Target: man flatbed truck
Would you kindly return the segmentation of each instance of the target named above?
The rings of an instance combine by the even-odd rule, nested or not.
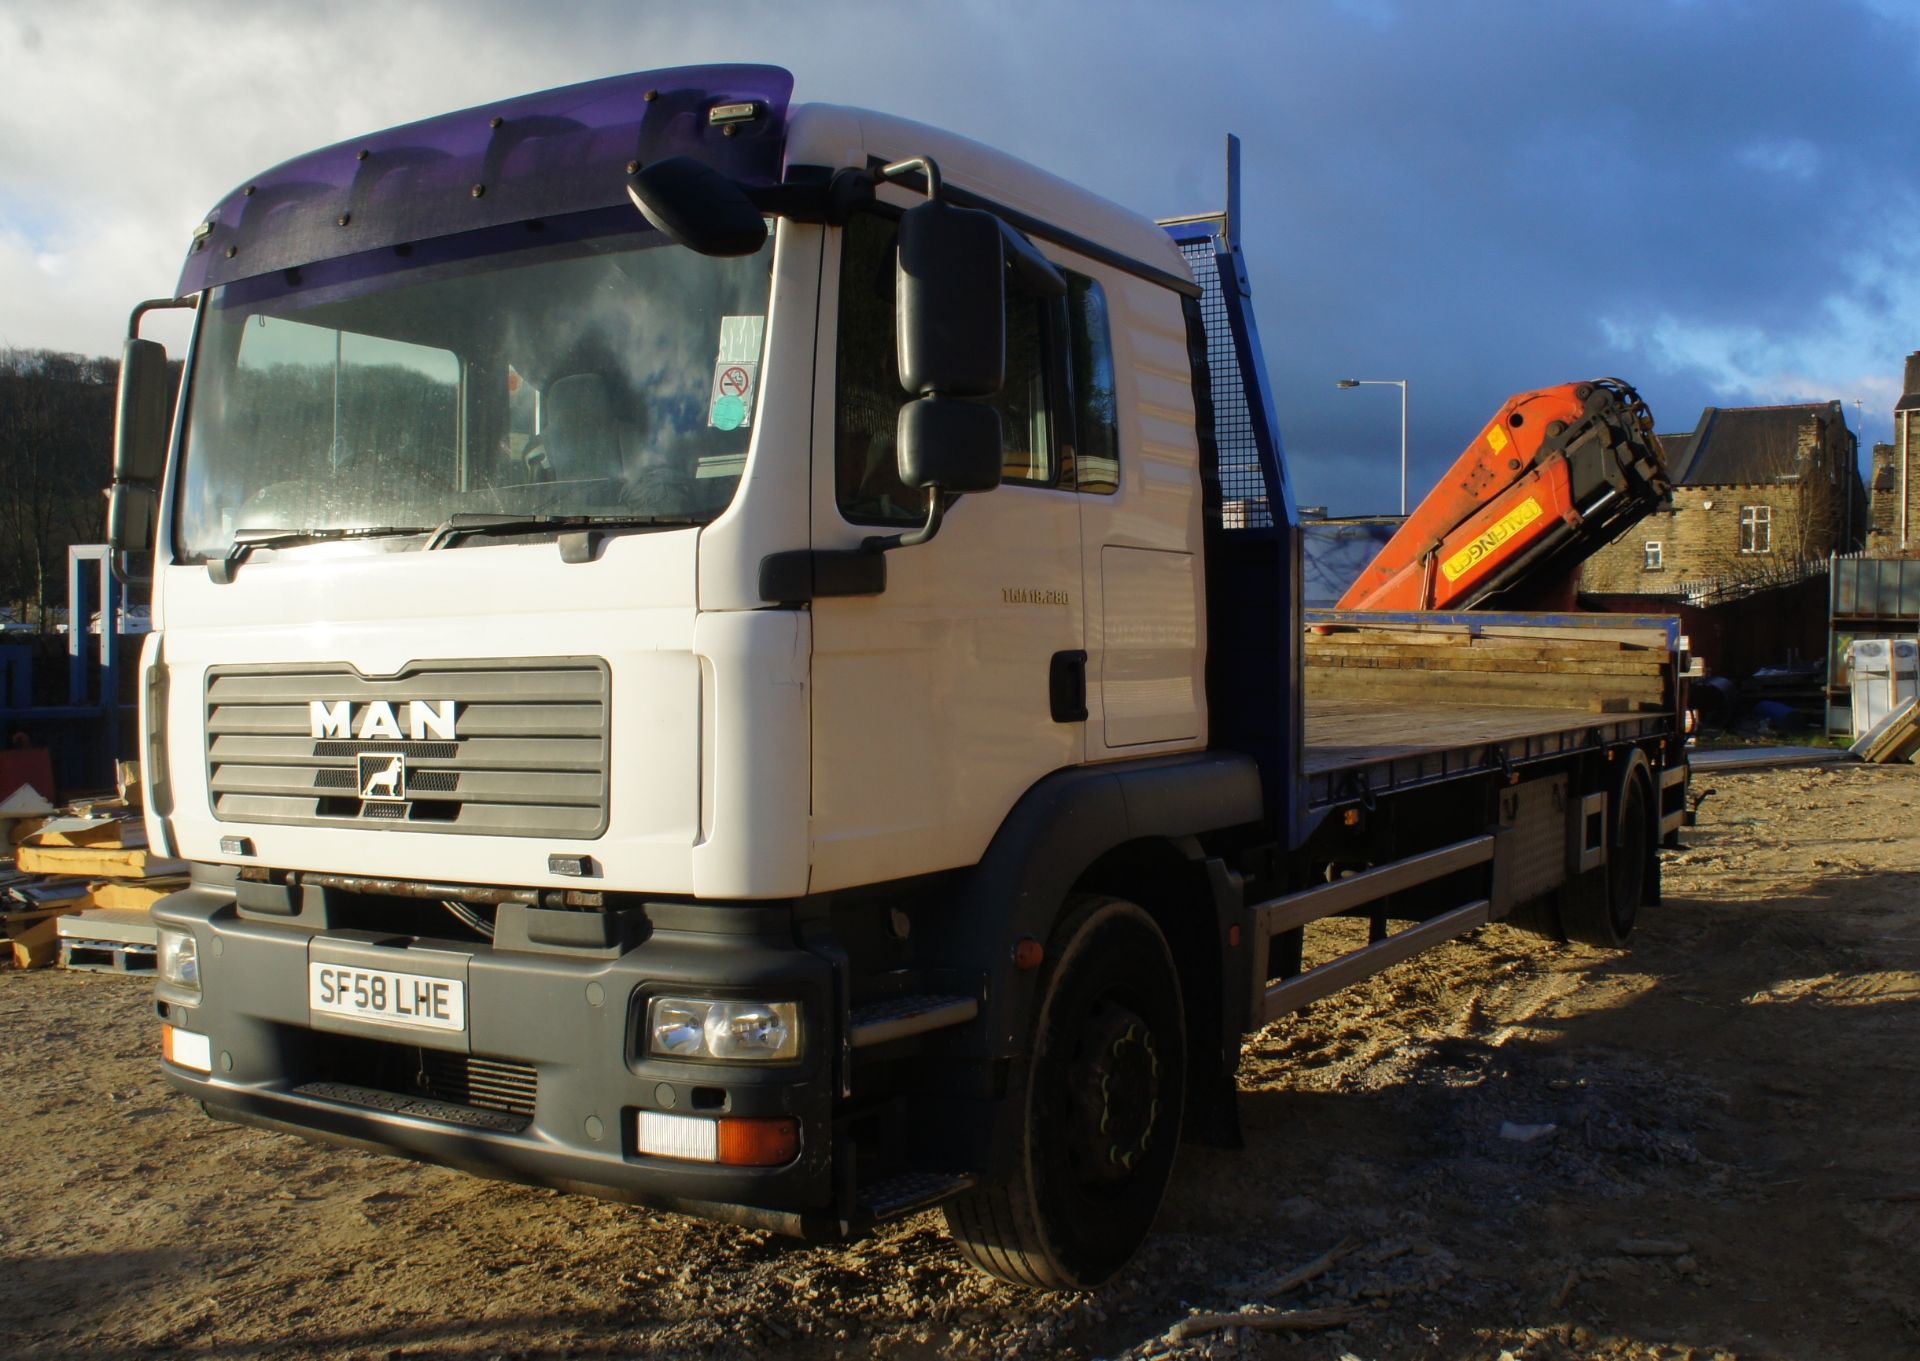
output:
[[[622,76],[439,117],[305,155],[240,186],[195,231],[175,296],[136,308],[124,366],[111,522],[130,576],[151,578],[154,628],[141,658],[145,801],[154,847],[192,862],[192,885],[155,906],[165,1074],[216,1118],[816,1238],[939,1205],[963,1254],[990,1273],[1044,1288],[1089,1288],[1118,1272],[1150,1230],[1182,1139],[1234,1142],[1234,1073],[1243,1034],[1430,945],[1515,913],[1545,933],[1616,946],[1658,890],[1656,847],[1680,825],[1686,778],[1673,621],[1599,616],[1301,615],[1295,514],[1231,222],[1153,223],[975,142],[886,115],[790,101],[791,77],[770,67],[709,66]],[[166,420],[164,351],[137,331],[154,306],[194,310],[177,418]],[[1367,941],[1325,960],[1306,940],[1337,916],[1365,918]]]

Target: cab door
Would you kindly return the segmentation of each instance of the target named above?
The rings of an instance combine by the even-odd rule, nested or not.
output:
[[[1087,760],[1118,759],[1200,747],[1206,742],[1204,599],[1201,554],[1201,498],[1184,319],[1176,294],[1130,275],[1088,262],[1067,270],[1068,294],[1058,305],[1067,342],[1068,390],[1063,419],[1071,430],[1084,562],[1089,708]]]
[[[993,404],[1002,416],[1004,481],[1000,489],[955,500],[932,542],[887,552],[885,591],[875,596],[823,596],[812,601],[812,891],[881,882],[975,863],[1019,796],[1045,774],[1084,760],[1084,723],[1073,706],[1056,704],[1061,679],[1070,691],[1084,640],[1080,515],[1071,479],[1063,475],[1052,312],[1008,280],[1007,382]],[[861,212],[829,239],[814,430],[813,541],[816,551],[853,548],[869,535],[897,533],[925,522],[926,494],[907,489],[897,476],[895,448],[898,411],[907,396],[898,383],[894,295],[894,219],[883,211]]]

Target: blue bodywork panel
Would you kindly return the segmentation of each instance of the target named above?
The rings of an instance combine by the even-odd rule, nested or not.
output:
[[[1250,284],[1243,256],[1224,216],[1173,223],[1166,226],[1204,291],[1189,317],[1203,330],[1212,412],[1211,440],[1202,438],[1203,527],[1206,541],[1210,744],[1252,755],[1259,765],[1274,824],[1296,840],[1307,833],[1301,796],[1301,755],[1305,739],[1300,695],[1304,692],[1299,521],[1250,299]]]
[[[294,158],[236,189],[209,213],[189,249],[176,292],[182,297],[224,283],[358,253],[404,246],[456,233],[625,204],[630,164],[691,155],[746,186],[766,186],[780,180],[792,75],[772,66],[713,65],[628,74],[518,97],[382,131]],[[750,120],[713,126],[708,115],[716,105],[752,103],[758,115]]]

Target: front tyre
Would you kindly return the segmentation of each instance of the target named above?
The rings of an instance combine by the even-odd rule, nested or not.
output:
[[[1053,1290],[1090,1290],[1114,1276],[1143,1244],[1165,1195],[1181,1134],[1186,1080],[1184,1014],[1177,969],[1165,938],[1148,914],[1134,903],[1106,896],[1075,896],[1050,942],[1027,1071],[1014,1169],[1007,1181],[966,1193],[946,1205],[946,1226],[965,1258],[984,1271],[1008,1282]]]

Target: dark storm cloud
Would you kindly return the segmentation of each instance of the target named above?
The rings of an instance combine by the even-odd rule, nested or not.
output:
[[[1913,202],[1920,192],[1907,147],[1919,122],[1915,25],[1851,5],[1638,3],[1591,7],[1499,4],[1233,8],[1203,19],[1177,7],[1117,5],[1078,27],[1001,9],[947,19],[940,50],[956,57],[897,87],[896,104],[924,108],[1146,211],[1168,213],[1217,204],[1219,136],[1230,129],[1244,137],[1246,240],[1269,361],[1303,500],[1352,511],[1388,508],[1395,498],[1398,409],[1392,390],[1336,391],[1338,376],[1410,379],[1416,496],[1511,391],[1616,372],[1641,386],[1666,428],[1692,428],[1702,405],[1862,397],[1869,431],[1885,430],[1901,356],[1920,343]],[[956,56],[992,48],[996,34],[1012,54],[983,66]]]
[[[1666,428],[1691,428],[1702,405],[1862,397],[1869,431],[1886,429],[1901,357],[1920,344],[1920,256],[1911,209],[1920,189],[1909,147],[1920,120],[1914,27],[1854,6],[1647,3],[1605,6],[1409,5],[1358,11],[1290,7],[1213,28],[1219,44],[1200,54],[1174,36],[1112,23],[1085,55],[1120,72],[1101,114],[1134,153],[1144,150],[1130,127],[1145,127],[1157,154],[1132,154],[1102,188],[1141,207],[1184,153],[1166,144],[1168,131],[1208,150],[1222,127],[1245,138],[1247,242],[1267,351],[1302,498],[1354,512],[1393,505],[1398,414],[1392,390],[1336,391],[1338,376],[1410,379],[1416,497],[1511,391],[1615,372],[1640,385]]]

